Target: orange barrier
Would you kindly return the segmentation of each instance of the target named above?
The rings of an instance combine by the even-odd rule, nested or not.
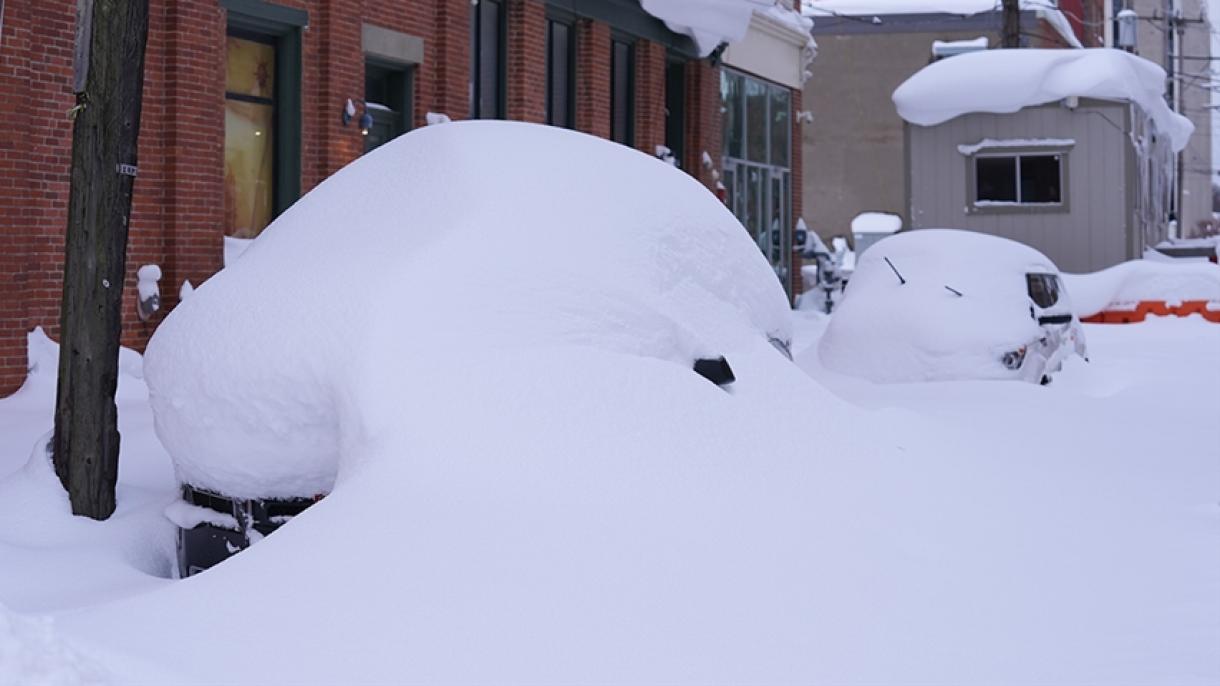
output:
[[[1208,309],[1209,301],[1203,300],[1182,301],[1176,305],[1170,305],[1163,301],[1140,301],[1133,310],[1106,310],[1080,320],[1086,323],[1104,323],[1111,324],[1143,322],[1149,315],[1162,317],[1169,316],[1185,317],[1194,314],[1198,314],[1208,321],[1214,323],[1220,323],[1220,309]]]

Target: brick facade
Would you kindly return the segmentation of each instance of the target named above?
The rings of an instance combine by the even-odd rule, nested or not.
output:
[[[226,11],[218,0],[151,0],[139,161],[130,229],[121,343],[142,350],[162,316],[175,306],[184,280],[198,286],[221,268],[223,259]],[[0,166],[0,397],[18,388],[26,375],[26,333],[38,325],[58,337],[71,144],[72,64],[76,2],[72,0],[6,0],[0,52]],[[471,0],[277,0],[276,4],[308,12],[308,25],[301,33],[301,193],[362,154],[364,142],[357,125],[343,126],[340,115],[344,101],[362,102],[364,95],[363,23],[419,37],[424,43],[423,61],[413,70],[412,126],[423,125],[426,112],[440,112],[458,120],[469,116]],[[546,5],[539,0],[506,0],[506,102],[508,118],[537,122],[546,120]],[[610,136],[610,25],[585,18],[575,21],[576,61],[575,128],[602,137]],[[682,165],[713,189],[712,173],[700,161],[703,151],[720,160],[719,73],[707,60],[691,60],[687,67],[686,158]],[[635,146],[650,155],[665,138],[665,46],[640,38],[635,43]],[[162,266],[162,310],[145,324],[136,316],[135,273],[144,263]],[[799,181],[799,155],[793,175]]]

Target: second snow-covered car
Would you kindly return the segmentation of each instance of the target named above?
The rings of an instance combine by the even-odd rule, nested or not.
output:
[[[819,348],[820,359],[830,369],[880,382],[1013,378],[1045,384],[1071,354],[1086,356],[1085,338],[1055,264],[1039,251],[1011,240],[969,231],[942,229],[923,229],[900,233],[880,241],[860,259],[843,298],[830,321]]]

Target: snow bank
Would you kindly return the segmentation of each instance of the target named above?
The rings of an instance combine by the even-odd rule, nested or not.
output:
[[[1091,48],[1079,50],[1038,49],[999,49],[968,53],[933,63],[917,72],[894,91],[893,100],[901,117],[908,122],[925,126],[933,126],[970,112],[1013,113],[1027,107],[1053,102],[1074,96],[1124,100],[1137,104],[1155,124],[1158,131],[1168,136],[1175,151],[1183,149],[1193,131],[1193,124],[1186,118],[1170,110],[1164,100],[1165,71],[1152,62],[1122,51],[1106,48]]]
[[[1003,378],[1015,376],[998,362],[1001,356],[1040,338],[1043,330],[1031,316],[1025,273],[1058,273],[1053,263],[1038,251],[1013,241],[968,231],[925,229],[892,235],[880,241],[859,256],[857,267],[819,345],[820,360],[829,369],[878,382]]]
[[[814,647],[816,547],[800,542],[812,522],[805,513],[816,470],[796,432],[759,430],[760,426],[797,426],[815,405],[847,432],[858,413],[819,389],[767,340],[791,340],[791,309],[767,261],[727,208],[699,182],[650,155],[573,131],[514,122],[470,121],[417,129],[375,150],[321,183],[267,228],[238,262],[212,277],[165,319],[149,345],[146,364],[157,428],[183,479],[240,497],[301,494],[332,487],[331,494],[258,544],[211,570],[161,590],[71,615],[73,631],[118,656],[154,656],[187,683],[746,683],[808,683]],[[724,354],[738,379],[725,389],[692,372],[694,358]],[[164,617],[189,617],[173,634],[142,629]],[[510,159],[518,166],[507,176],[495,161]],[[225,636],[223,659],[217,659],[215,636]],[[124,671],[131,682],[158,682]]]
[[[1172,304],[1195,300],[1209,301],[1215,309],[1220,309],[1220,267],[1209,262],[1136,260],[1119,264],[1099,272],[1084,274],[1062,274],[1065,285],[1071,294],[1075,312],[1078,317],[1087,317],[1108,309],[1120,310],[1133,309],[1139,301],[1162,301]]]
[[[23,617],[0,605],[0,686],[98,686],[111,683],[104,671],[59,639],[48,617]]]
[[[789,339],[789,311],[774,277],[762,278],[767,264],[727,209],[696,180],[653,157],[585,135],[546,127],[500,122],[463,122],[413,131],[333,175],[268,227],[238,261],[207,281],[165,319],[148,346],[146,364],[157,429],[184,482],[243,498],[305,496],[329,491],[336,476],[342,443],[360,432],[367,419],[354,400],[352,379],[391,349],[399,355],[415,339],[429,343],[429,354],[448,354],[442,340],[483,340],[488,345],[573,342],[666,360],[687,369],[695,357],[720,354],[748,321],[756,335]],[[529,160],[528,168],[505,179],[490,159]],[[470,315],[489,308],[496,312],[476,325]],[[392,322],[382,341],[369,338]],[[573,254],[589,256],[571,268]],[[398,380],[404,393],[412,379]]]

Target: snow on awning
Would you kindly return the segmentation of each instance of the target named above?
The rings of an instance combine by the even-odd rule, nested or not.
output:
[[[1195,129],[1191,121],[1169,109],[1164,99],[1165,72],[1154,63],[1119,50],[1103,47],[1077,50],[1049,49],[999,49],[967,53],[933,63],[917,72],[895,90],[892,97],[899,115],[907,122],[924,126],[933,126],[967,113],[1014,113],[1024,108],[1075,97],[1123,100],[1137,104],[1154,123],[1157,131],[1168,137],[1174,151],[1181,151]]]

